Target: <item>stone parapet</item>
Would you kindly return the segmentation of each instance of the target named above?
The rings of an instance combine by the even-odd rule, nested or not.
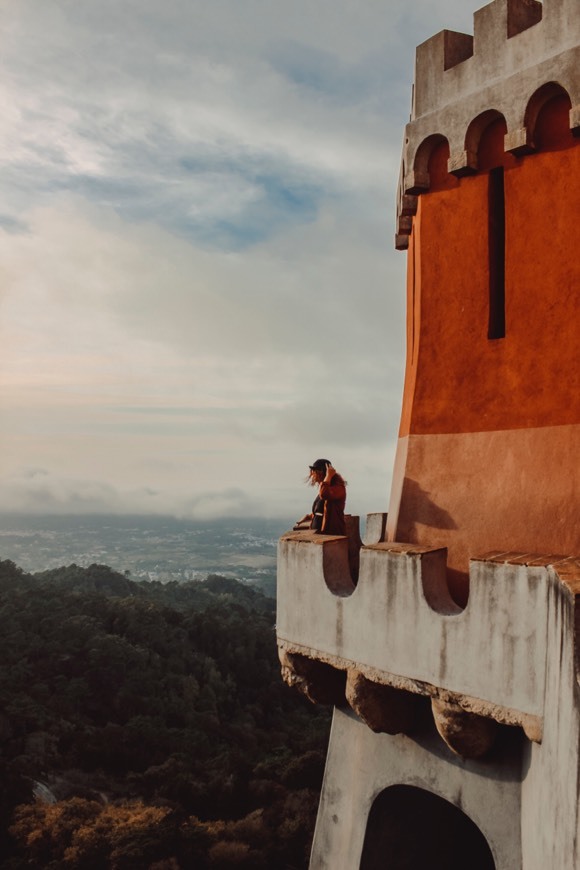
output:
[[[503,93],[509,93],[511,77],[546,61],[550,62],[564,51],[577,46],[580,41],[580,18],[576,0],[546,0],[543,4],[535,0],[494,0],[474,13],[474,36],[447,30],[441,31],[417,47],[416,54],[414,97],[412,111],[412,121],[438,111],[490,86],[497,87],[509,82]]]
[[[374,683],[437,699],[471,714],[492,718],[501,723],[522,726],[531,739],[541,740],[545,714],[547,638],[549,624],[564,610],[568,614],[561,641],[574,649],[576,598],[580,590],[580,564],[576,559],[508,553],[491,553],[471,561],[469,605],[462,611],[449,596],[446,579],[446,551],[405,544],[381,542],[362,547],[360,555],[360,577],[356,588],[350,579],[346,539],[318,537],[309,538],[292,534],[284,536],[279,543],[277,632],[280,651],[316,660],[341,670],[352,670]]]

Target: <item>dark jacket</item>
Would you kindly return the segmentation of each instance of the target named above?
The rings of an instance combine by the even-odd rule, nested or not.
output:
[[[314,502],[312,510],[313,516],[311,528],[322,534],[337,535],[346,535],[346,527],[344,513],[346,498],[346,485],[340,474],[335,474],[329,483],[321,483],[318,495]]]

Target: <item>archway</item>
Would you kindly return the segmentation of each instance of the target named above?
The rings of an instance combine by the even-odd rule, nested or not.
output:
[[[360,870],[455,870],[495,870],[495,865],[490,848],[483,834],[471,819],[456,806],[431,792],[413,786],[399,785],[387,788],[379,794],[372,805],[368,820],[360,866]]]

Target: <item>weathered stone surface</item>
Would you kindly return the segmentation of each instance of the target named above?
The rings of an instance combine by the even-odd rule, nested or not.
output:
[[[550,575],[548,567],[511,564],[509,554],[502,554],[500,562],[477,559],[471,562],[469,603],[465,611],[450,614],[436,604],[446,593],[445,551],[391,542],[362,547],[360,581],[349,598],[330,592],[321,551],[325,548],[305,540],[299,543],[281,541],[279,550],[277,635],[279,645],[318,659],[340,670],[356,667],[368,678],[393,685],[392,677],[411,678],[415,684],[422,683],[461,698],[479,699],[482,708],[469,710],[511,725],[527,726],[535,719],[540,727],[545,706],[547,600],[566,592],[560,580]],[[496,618],[500,605],[503,620]]]
[[[348,559],[351,578],[353,583],[357,584],[360,568],[360,551],[362,544],[360,533],[360,518],[355,515],[345,514],[346,533],[348,541]]]
[[[348,672],[346,684],[346,699],[352,708],[363,722],[376,733],[386,733],[390,734],[409,733],[413,728],[418,701],[417,697],[410,693],[371,681],[358,671],[351,668]]]
[[[283,680],[290,686],[298,689],[313,703],[324,705],[344,706],[346,702],[345,696],[346,672],[334,668],[326,663],[280,649],[279,655]]]
[[[387,512],[376,512],[367,514],[364,538],[364,544],[368,545],[380,543],[385,540],[387,519]]]
[[[474,36],[443,30],[417,47],[415,86],[411,121],[406,129],[402,163],[404,174],[403,192],[418,195],[429,189],[429,179],[421,156],[424,143],[436,136],[443,136],[449,143],[451,158],[450,173],[461,175],[472,171],[470,161],[456,163],[466,146],[466,135],[472,120],[492,107],[505,118],[507,129],[505,149],[518,157],[533,152],[533,129],[527,130],[526,118],[529,102],[537,91],[550,82],[557,82],[569,94],[572,104],[570,127],[577,136],[580,129],[578,106],[580,98],[580,19],[576,0],[550,0],[543,4],[535,0],[493,0],[474,13]],[[399,232],[396,247],[403,250],[407,247],[403,233]],[[397,214],[404,214],[400,198]]]
[[[448,172],[460,177],[471,174],[477,171],[477,154],[468,150],[463,150],[450,155],[448,162]]]
[[[499,727],[494,720],[467,712],[458,705],[438,698],[433,698],[431,704],[436,728],[442,738],[452,751],[464,758],[479,758],[486,754],[493,745]]]
[[[432,724],[420,732],[420,740],[405,736],[374,733],[347,707],[334,712],[326,769],[309,870],[360,870],[362,854],[370,807],[381,792],[393,785],[407,784],[431,792],[456,805],[481,829],[493,850],[496,870],[575,870],[573,863],[522,862],[520,819],[521,801],[521,759],[517,752],[505,758],[501,770],[476,761],[450,760],[448,751]],[[379,868],[417,866],[404,863],[404,854],[399,863],[392,862],[384,855]],[[422,817],[415,817],[416,837],[426,836]],[[464,863],[454,865],[469,870],[478,865],[466,853]],[[424,863],[420,868],[430,870],[431,865]]]
[[[510,152],[516,156],[521,156],[534,152],[534,147],[531,135],[531,131],[526,127],[521,127],[506,134],[504,138],[504,151]]]
[[[404,183],[404,195],[417,195],[429,189],[429,177],[426,172],[412,171],[405,176]]]

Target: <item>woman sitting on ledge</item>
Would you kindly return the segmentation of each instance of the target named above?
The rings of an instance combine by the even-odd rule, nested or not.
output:
[[[336,471],[327,459],[317,459],[313,465],[309,466],[310,471],[307,481],[311,486],[319,486],[318,493],[314,501],[311,513],[307,514],[295,524],[294,530],[311,529],[321,534],[334,535],[346,535],[346,527],[344,513],[346,498],[346,482]]]

